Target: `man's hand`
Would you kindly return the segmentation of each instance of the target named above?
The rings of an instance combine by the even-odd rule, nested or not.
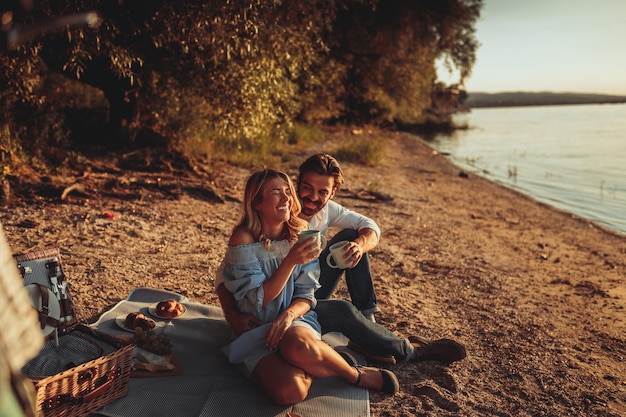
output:
[[[365,228],[358,231],[359,237],[349,243],[344,249],[343,259],[348,264],[350,264],[349,268],[354,268],[360,261],[364,253],[366,253],[378,245],[378,236],[373,229]]]
[[[236,336],[238,336],[245,332],[250,330],[262,324],[257,318],[250,314],[240,313],[235,313],[231,312],[226,318],[228,322]]]
[[[346,263],[349,264],[349,268],[354,268],[358,264],[362,257],[364,252],[362,246],[356,241],[350,241],[344,248],[343,258]]]
[[[226,288],[222,282],[217,288],[218,297],[225,317],[236,336],[238,336],[247,331],[263,323],[252,315],[238,312],[233,295]]]

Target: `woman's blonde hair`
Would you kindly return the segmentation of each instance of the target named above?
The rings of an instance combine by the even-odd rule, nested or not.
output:
[[[294,185],[288,175],[280,171],[273,169],[266,169],[254,173],[247,179],[244,196],[241,219],[236,227],[243,227],[248,230],[256,241],[261,241],[265,242],[265,247],[269,247],[269,239],[262,233],[262,221],[255,207],[258,204],[262,202],[264,188],[267,183],[274,178],[278,178],[286,183],[289,187],[292,198],[292,203],[290,209],[290,216],[284,227],[285,238],[292,242],[297,241],[297,233],[307,228],[307,222],[298,217],[301,210],[301,205],[297,197]]]

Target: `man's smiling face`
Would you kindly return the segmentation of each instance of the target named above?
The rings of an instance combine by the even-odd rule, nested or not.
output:
[[[302,204],[302,213],[305,217],[310,218],[322,209],[335,194],[334,178],[331,176],[323,175],[310,171],[303,174],[299,185],[298,196]]]

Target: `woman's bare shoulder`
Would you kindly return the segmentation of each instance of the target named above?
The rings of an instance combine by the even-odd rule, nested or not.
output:
[[[231,246],[235,246],[247,244],[254,243],[255,241],[252,235],[245,227],[239,226],[234,229],[229,240],[228,245]]]

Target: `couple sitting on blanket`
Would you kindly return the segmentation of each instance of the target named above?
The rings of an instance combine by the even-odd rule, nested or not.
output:
[[[321,340],[321,334],[334,331],[341,332],[350,339],[350,345],[370,359],[391,362],[432,360],[449,363],[462,359],[467,355],[462,345],[446,338],[431,342],[417,337],[413,343],[396,335],[374,321],[374,313],[379,312],[369,266],[367,252],[377,245],[380,233],[378,226],[371,219],[349,210],[331,200],[343,182],[342,170],[334,158],[324,153],[308,158],[300,167],[297,195],[294,185],[285,173],[270,169],[257,172],[249,177],[245,189],[242,218],[232,232],[227,253],[217,275],[216,287],[225,316],[238,338],[224,348],[228,358],[277,404],[295,404],[306,398],[314,378],[338,377],[362,387],[391,394],[399,390],[398,380],[390,370],[359,366],[349,354],[338,352]],[[298,243],[297,232],[307,229],[316,229],[324,233],[329,226],[342,229],[327,245],[344,239],[350,242],[344,249],[343,259],[349,266],[344,270],[326,266],[326,252],[314,238]],[[353,304],[340,300],[328,300],[344,271]]]

